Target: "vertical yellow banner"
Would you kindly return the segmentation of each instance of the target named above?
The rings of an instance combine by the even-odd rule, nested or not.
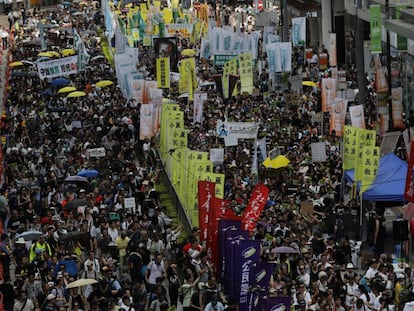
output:
[[[163,58],[157,58],[156,61],[156,73],[157,87],[160,88],[165,88],[169,89],[170,87],[170,61],[169,57],[165,57]]]
[[[359,182],[362,178],[363,170],[361,161],[360,160],[363,156],[363,148],[366,147],[373,147],[375,146],[376,138],[376,134],[375,130],[372,130],[360,129],[358,133],[357,148],[356,158],[355,163],[355,176],[354,180]]]
[[[345,127],[344,125],[344,134],[343,141],[344,145],[343,154],[343,170],[348,170],[354,168],[356,159],[357,150],[357,146],[358,132],[360,129],[358,128],[346,125]]]
[[[380,159],[380,148],[375,146],[363,146],[361,166],[362,167],[361,172],[361,187],[360,192],[363,193],[371,186],[375,179],[378,171]]]

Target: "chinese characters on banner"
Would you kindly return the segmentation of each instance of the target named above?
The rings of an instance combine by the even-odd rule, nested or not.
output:
[[[156,70],[157,76],[156,74],[157,83],[157,87],[162,89],[163,88],[169,89],[170,87],[170,61],[169,57],[165,57],[161,58],[157,58],[156,61]]]
[[[380,152],[379,147],[373,146],[364,146],[362,149],[362,154],[361,177],[361,188],[360,192],[362,193],[366,191],[371,185],[374,181],[376,177],[378,171],[380,159]]]
[[[60,77],[63,76],[68,76],[72,74],[76,74],[78,71],[78,56],[77,55],[56,59],[40,62],[37,63],[37,66],[40,79]]]
[[[251,234],[256,226],[258,220],[268,198],[269,189],[266,185],[262,184],[257,184],[254,189],[250,198],[246,209],[243,215],[242,221],[245,230],[247,230]]]

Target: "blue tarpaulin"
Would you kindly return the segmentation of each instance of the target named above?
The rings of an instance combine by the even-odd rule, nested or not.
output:
[[[363,200],[374,201],[383,201],[396,202],[405,201],[404,196],[406,177],[408,166],[408,164],[393,153],[389,153],[381,158],[377,175],[373,183],[363,194]],[[354,169],[345,171],[345,178],[347,182],[354,182]],[[360,186],[360,183],[358,183],[358,190]]]

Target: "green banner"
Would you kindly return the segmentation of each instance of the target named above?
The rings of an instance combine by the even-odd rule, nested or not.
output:
[[[382,31],[381,10],[381,6],[379,5],[370,5],[370,24],[371,46],[371,52],[374,53],[381,53],[382,51],[381,35]]]
[[[407,38],[403,36],[397,34],[397,47],[398,51],[407,51],[408,46],[407,45]],[[400,10],[406,9],[407,7],[406,5],[398,4],[396,6],[396,19],[400,19]]]

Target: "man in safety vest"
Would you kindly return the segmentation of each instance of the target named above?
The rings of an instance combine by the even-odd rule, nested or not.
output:
[[[40,236],[39,240],[32,244],[31,248],[30,246],[29,259],[30,263],[31,263],[36,259],[40,260],[44,260],[44,253],[47,252],[51,257],[52,255],[52,250],[50,246],[46,241],[46,237],[44,235]]]

